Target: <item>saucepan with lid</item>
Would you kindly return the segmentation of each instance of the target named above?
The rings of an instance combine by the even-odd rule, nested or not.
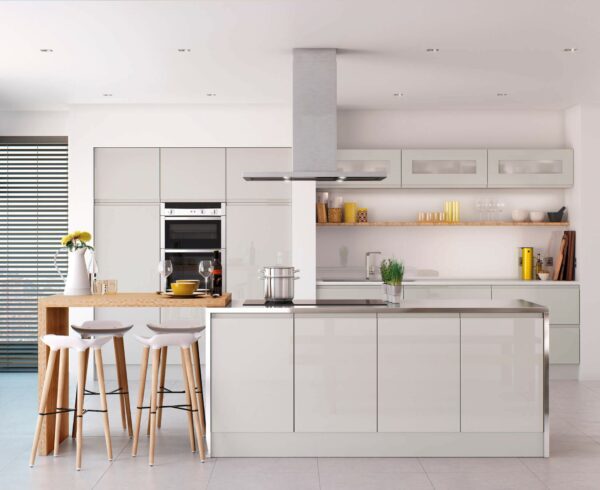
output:
[[[267,302],[292,302],[294,295],[294,281],[298,279],[296,273],[300,271],[293,267],[285,266],[267,266],[259,270],[260,277],[264,282],[264,297]]]

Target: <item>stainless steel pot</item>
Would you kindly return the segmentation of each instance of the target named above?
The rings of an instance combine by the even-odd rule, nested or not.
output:
[[[288,302],[293,300],[294,294],[294,281],[299,278],[295,275],[299,271],[293,267],[281,266],[267,266],[260,270],[259,269],[260,277],[264,282],[264,297],[266,301],[273,302]]]

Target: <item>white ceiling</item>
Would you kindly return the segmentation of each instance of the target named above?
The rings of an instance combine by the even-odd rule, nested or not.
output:
[[[291,103],[291,51],[293,47],[335,47],[342,50],[338,58],[338,104],[345,108],[412,109],[559,109],[582,103],[600,101],[600,0],[237,0],[206,1],[78,1],[0,2],[0,109],[62,109],[71,104],[92,103],[270,103]],[[566,47],[578,47],[577,53],[562,52]],[[425,52],[431,47],[441,49],[436,53]],[[180,53],[177,48],[190,48],[191,52]],[[402,92],[404,97],[393,97],[394,92]],[[39,52],[48,47],[53,53]]]

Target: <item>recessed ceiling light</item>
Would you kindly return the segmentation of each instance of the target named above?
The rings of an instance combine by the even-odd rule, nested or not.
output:
[[[103,97],[111,97],[114,95],[111,93],[103,93],[103,95],[102,93]]]
[[[508,93],[502,93],[501,92],[497,93],[497,96],[500,97],[504,97],[508,96]]]
[[[189,48],[178,48],[177,51],[181,53],[186,53],[187,51],[187,53],[191,52],[191,49]]]
[[[397,92],[393,93],[393,96],[396,97],[403,97],[404,95],[404,94],[400,92]]]
[[[563,51],[569,53],[574,53],[578,51],[578,48],[563,48]]]
[[[209,97],[214,97],[218,94],[214,93],[206,93],[206,96]]]
[[[42,48],[39,50],[43,53],[53,53],[53,49],[49,48]]]
[[[427,47],[426,52],[432,53],[434,52],[438,52],[441,50],[438,48],[428,48]]]

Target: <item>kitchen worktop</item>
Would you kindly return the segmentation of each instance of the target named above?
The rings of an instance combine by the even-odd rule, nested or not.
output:
[[[231,293],[226,292],[219,297],[177,298],[150,292],[120,292],[120,293],[100,295],[79,295],[75,296],[55,295],[43,297],[39,297],[38,303],[39,307],[155,307],[223,307],[228,305],[231,301]]]
[[[578,285],[579,281],[526,281],[515,279],[461,279],[421,278],[416,279],[406,279],[402,286],[480,286],[533,286],[531,285],[548,287],[566,285]],[[380,281],[375,281],[344,279],[337,278],[335,279],[318,279],[315,285],[320,286],[380,286],[384,283]]]

